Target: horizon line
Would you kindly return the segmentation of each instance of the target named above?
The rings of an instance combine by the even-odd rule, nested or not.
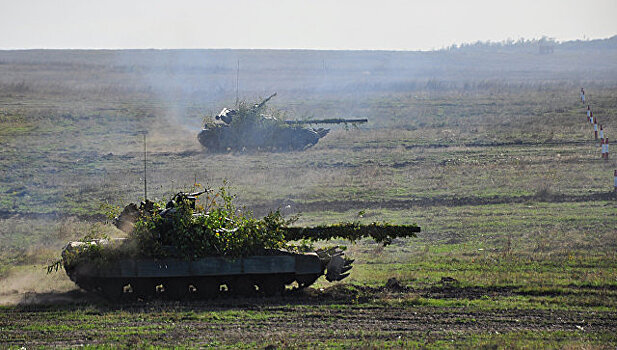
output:
[[[545,35],[538,38],[533,38],[527,39],[522,37],[515,40],[510,38],[499,41],[491,41],[493,40],[483,41],[479,40],[472,42],[465,42],[442,47],[437,49],[433,48],[429,49],[410,49],[402,48],[398,49],[392,48],[302,48],[298,47],[292,48],[272,47],[268,48],[258,47],[249,48],[217,47],[179,47],[175,48],[135,47],[125,48],[117,47],[54,47],[49,48],[40,47],[18,48],[14,47],[8,48],[0,48],[0,51],[26,51],[49,50],[94,51],[111,51],[132,50],[136,51],[141,50],[145,51],[198,50],[218,50],[257,51],[261,50],[266,51],[360,51],[420,52],[425,53],[436,52],[446,50],[451,47],[461,48],[462,46],[480,44],[503,44],[509,41],[516,43],[520,41],[531,41],[540,40],[544,38],[548,39],[558,44],[562,44],[570,42],[586,42],[608,40],[617,37],[617,34],[606,37],[592,38],[585,37],[577,39],[559,41]]]

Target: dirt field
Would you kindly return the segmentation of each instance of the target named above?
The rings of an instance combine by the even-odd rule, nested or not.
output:
[[[5,345],[62,346],[99,345],[113,343],[126,346],[140,345],[169,346],[219,346],[264,347],[269,345],[299,347],[327,344],[334,346],[354,345],[367,347],[390,346],[394,347],[435,346],[457,347],[469,342],[479,344],[475,336],[483,333],[489,343],[499,344],[504,335],[520,335],[517,345],[551,346],[551,334],[575,339],[581,346],[612,338],[612,333],[617,326],[617,311],[598,311],[506,309],[480,309],[472,307],[439,307],[423,305],[419,298],[446,298],[465,299],[488,298],[518,294],[510,288],[461,288],[449,286],[418,290],[394,291],[383,288],[367,288],[351,291],[341,287],[322,291],[311,289],[302,293],[291,294],[279,299],[226,299],[208,302],[162,302],[130,304],[110,306],[79,292],[40,294],[27,297],[22,301],[24,305],[0,313],[0,326],[3,330],[1,339]],[[39,303],[51,303],[56,306],[43,306]],[[577,288],[576,293],[585,292]]]

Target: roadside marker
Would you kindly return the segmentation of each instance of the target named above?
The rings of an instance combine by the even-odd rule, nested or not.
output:
[[[596,123],[592,124],[594,125],[594,136],[595,140],[598,140],[598,124]]]
[[[605,143],[603,138],[601,138],[601,158],[604,159],[605,157]]]
[[[587,116],[589,122],[591,114],[590,106],[589,104],[587,107]]]
[[[617,192],[617,170],[615,170],[614,173],[614,191]]]
[[[607,139],[603,139],[602,142],[602,158],[606,160],[607,158],[608,160],[608,141]]]
[[[589,120],[592,125],[594,122],[593,112],[590,111],[590,120]]]
[[[600,124],[599,136],[602,141],[604,139],[604,135],[603,126]]]

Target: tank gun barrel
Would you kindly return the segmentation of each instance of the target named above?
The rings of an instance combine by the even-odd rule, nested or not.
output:
[[[211,189],[204,189],[206,190],[190,193],[186,193],[187,196],[192,197],[196,197],[208,192],[213,192],[213,190]]]
[[[312,227],[288,227],[284,228],[285,238],[289,240],[300,240],[304,239],[317,240],[328,240],[337,238],[346,239],[353,241],[366,237],[371,237],[377,242],[386,245],[391,243],[393,239],[397,238],[416,237],[416,233],[421,232],[421,228],[417,225],[413,224],[403,225],[396,225],[376,223],[367,224],[349,223],[343,223],[339,224]]]
[[[277,95],[277,93],[276,92],[271,95],[257,104],[255,104],[253,108],[256,109],[262,108],[268,101]]]
[[[335,118],[330,119],[324,119],[302,120],[286,120],[285,123],[289,125],[297,125],[318,124],[360,124],[367,123],[368,119],[364,118],[360,119],[353,119]]]

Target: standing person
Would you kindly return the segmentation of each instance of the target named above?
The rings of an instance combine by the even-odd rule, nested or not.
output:
[[[585,102],[585,93],[583,88],[581,88],[581,94],[580,92],[581,100],[584,104]]]

